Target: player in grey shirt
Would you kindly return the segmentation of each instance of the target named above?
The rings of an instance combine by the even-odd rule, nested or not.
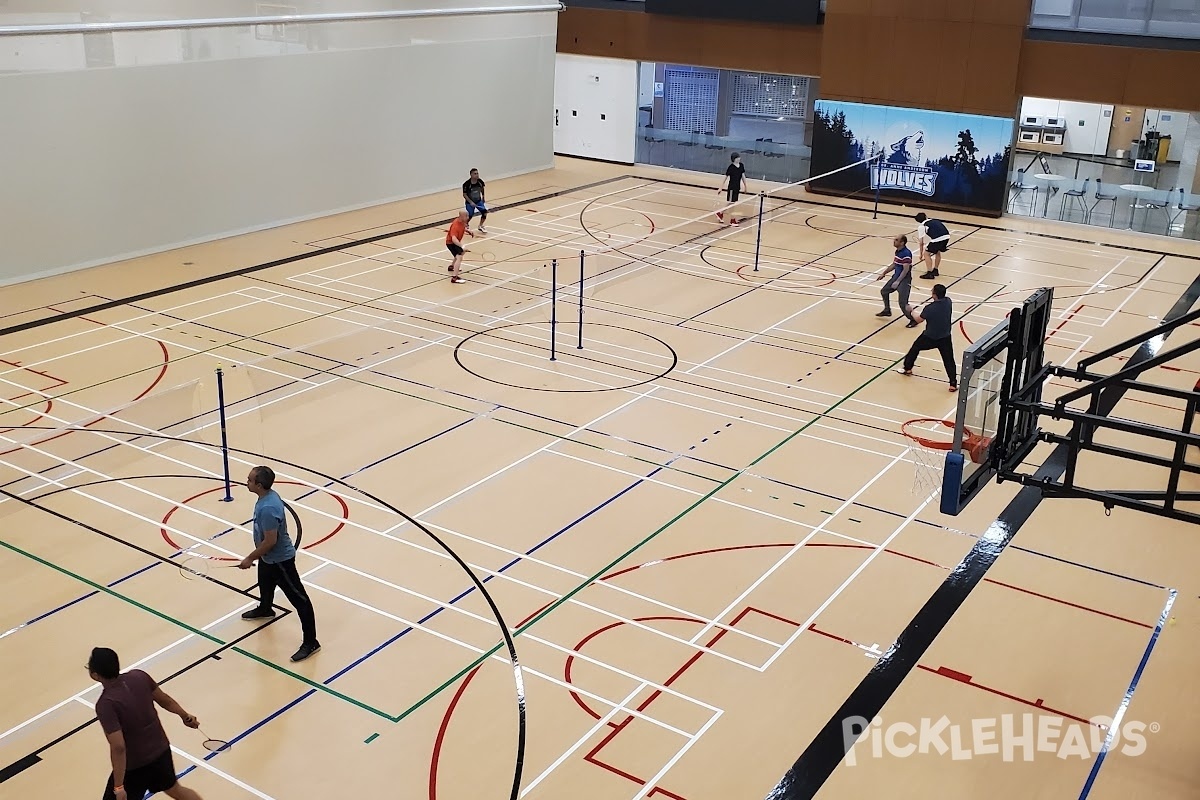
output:
[[[949,388],[951,392],[957,391],[957,370],[952,339],[952,302],[947,295],[947,288],[940,283],[933,286],[930,302],[917,314],[910,305],[909,311],[916,322],[925,322],[926,327],[924,332],[918,336],[904,357],[902,374],[911,375],[918,356],[923,351],[934,349],[939,350],[949,381]]]

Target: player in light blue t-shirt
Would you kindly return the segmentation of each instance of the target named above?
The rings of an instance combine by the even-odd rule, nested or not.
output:
[[[276,475],[269,467],[259,466],[252,469],[247,478],[247,488],[258,497],[254,510],[252,534],[255,550],[238,564],[241,569],[248,569],[258,563],[258,583],[261,593],[260,606],[242,614],[242,620],[270,619],[276,615],[273,605],[275,588],[280,588],[294,608],[301,622],[304,638],[301,646],[291,658],[292,662],[303,661],[321,649],[316,633],[315,612],[296,568],[296,550],[288,531],[286,507],[281,497],[272,489]]]

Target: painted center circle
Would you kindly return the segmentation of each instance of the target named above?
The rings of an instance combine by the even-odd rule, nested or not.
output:
[[[586,323],[583,327],[583,349],[579,349],[578,328],[575,324],[558,324],[554,348],[555,359],[551,360],[550,323],[544,322],[511,324],[487,329],[464,339],[455,349],[454,358],[461,368],[478,378],[509,387],[538,391],[566,393],[583,393],[629,389],[655,381],[668,375],[678,364],[678,355],[668,343],[652,335],[632,329],[597,323]]]
[[[167,527],[171,519],[176,512],[198,500],[212,494],[225,491],[225,485],[219,485],[195,494],[174,505],[162,518],[160,532],[164,540],[172,547],[178,550],[187,549],[175,541]],[[314,541],[302,543],[301,549],[308,550],[327,541],[337,534],[345,527],[345,523],[349,518],[349,507],[344,498],[324,490],[317,489],[309,492],[319,491],[331,497],[338,505],[341,515],[341,521],[337,522],[332,528]],[[296,481],[276,480],[276,485],[309,486]],[[216,556],[213,560],[228,561],[237,561],[238,559],[227,556]],[[287,507],[292,508],[290,502]]]

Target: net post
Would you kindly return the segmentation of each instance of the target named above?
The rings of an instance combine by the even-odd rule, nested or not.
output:
[[[225,489],[225,495],[220,502],[233,502],[231,491],[231,476],[230,471],[226,413],[223,382],[223,370],[219,366],[216,370],[216,378],[218,398],[218,408]]]
[[[578,340],[577,349],[584,350],[583,339],[584,292],[585,284],[585,250],[580,250],[580,262],[579,285],[578,289],[579,297],[578,336]]]
[[[873,220],[878,218],[878,211],[879,207],[881,176],[878,171],[881,169],[881,154],[869,166],[869,176],[874,169],[875,186]]]
[[[760,190],[759,197],[759,204],[758,219],[754,263],[754,271],[759,271],[762,231],[764,219],[765,194]]]
[[[551,266],[551,280],[552,284],[551,289],[551,308],[550,331],[550,361],[556,361],[556,311],[557,289],[557,259],[552,259]]]

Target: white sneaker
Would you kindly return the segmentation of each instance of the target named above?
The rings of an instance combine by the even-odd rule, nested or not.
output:
[[[479,234],[480,233],[487,233],[487,229],[481,225],[478,229]]]

